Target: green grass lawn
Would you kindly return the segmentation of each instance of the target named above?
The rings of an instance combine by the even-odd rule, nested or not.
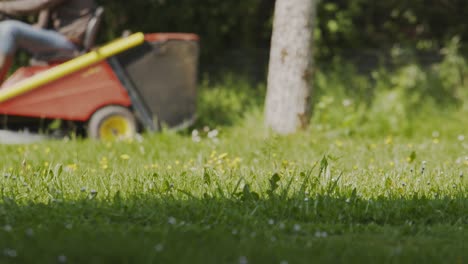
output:
[[[291,263],[468,263],[468,136],[465,114],[453,114],[450,118],[429,116],[412,125],[414,131],[411,135],[395,134],[368,136],[364,133],[352,135],[339,129],[325,129],[313,124],[309,130],[288,137],[276,137],[262,128],[260,114],[251,114],[237,125],[216,130],[199,131],[199,135],[164,133],[143,136],[132,141],[105,143],[82,140],[52,141],[28,145],[0,146],[1,163],[0,168],[0,263]]]

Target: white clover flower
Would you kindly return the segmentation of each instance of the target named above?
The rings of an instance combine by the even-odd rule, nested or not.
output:
[[[34,232],[32,228],[29,228],[25,230],[25,234],[29,237],[30,237],[34,236]]]
[[[269,225],[272,225],[276,222],[272,219],[269,219],[268,222]]]
[[[160,243],[158,244],[154,247],[154,248],[156,252],[160,252],[163,251],[164,247],[165,246],[161,243]]]
[[[135,135],[135,137],[136,141],[140,143],[142,143],[144,139],[142,135],[138,133]]]
[[[458,135],[457,139],[460,141],[464,141],[465,138],[464,135]]]
[[[178,222],[177,221],[174,217],[169,217],[168,219],[168,223],[172,225],[174,225]]]
[[[342,105],[345,107],[348,107],[352,105],[353,101],[350,99],[345,99],[342,101]]]
[[[16,250],[8,248],[7,248],[3,250],[3,252],[5,256],[13,258],[17,256],[17,254]]]
[[[240,256],[239,259],[239,264],[247,264],[248,262],[248,260],[246,256]]]
[[[295,230],[293,231],[297,231],[296,232],[301,230],[301,226],[299,224],[295,224],[293,228]]]
[[[4,229],[5,232],[11,232],[13,230],[12,226],[7,224],[8,225],[5,225],[3,229]]]
[[[67,257],[64,255],[59,255],[57,259],[59,263],[66,263],[67,261]]]
[[[328,235],[328,233],[324,231],[323,232],[321,231],[316,231],[315,233],[315,237],[320,238],[326,238]]]
[[[219,133],[219,131],[215,129],[207,133],[208,138],[213,139],[217,137]]]

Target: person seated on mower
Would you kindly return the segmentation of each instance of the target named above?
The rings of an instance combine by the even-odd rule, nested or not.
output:
[[[0,84],[2,83],[12,62],[12,59],[17,49],[22,49],[34,55],[42,55],[49,56],[58,53],[72,55],[77,52],[82,42],[86,29],[88,23],[91,18],[95,5],[94,0],[15,0],[11,1],[0,1],[0,13],[9,17],[33,14],[39,14],[37,25],[30,25],[17,20],[5,20],[0,22]]]

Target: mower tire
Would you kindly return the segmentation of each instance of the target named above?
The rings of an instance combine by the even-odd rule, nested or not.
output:
[[[106,106],[96,111],[92,116],[89,121],[87,131],[90,138],[106,141],[112,141],[131,138],[135,136],[137,128],[136,120],[134,116],[130,110],[124,107],[118,106]]]

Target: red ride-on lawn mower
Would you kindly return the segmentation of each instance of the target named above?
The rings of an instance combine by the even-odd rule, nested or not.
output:
[[[198,36],[193,34],[171,33],[155,33],[149,34],[137,33],[117,40],[72,59],[58,62],[52,59],[44,65],[22,67],[12,74],[4,83],[0,90],[0,124],[4,131],[27,131],[41,134],[55,132],[67,133],[71,130],[80,130],[91,138],[107,140],[132,137],[140,130],[156,131],[163,126],[170,128],[178,128],[189,125],[194,121],[195,113],[197,67],[198,63]]]

